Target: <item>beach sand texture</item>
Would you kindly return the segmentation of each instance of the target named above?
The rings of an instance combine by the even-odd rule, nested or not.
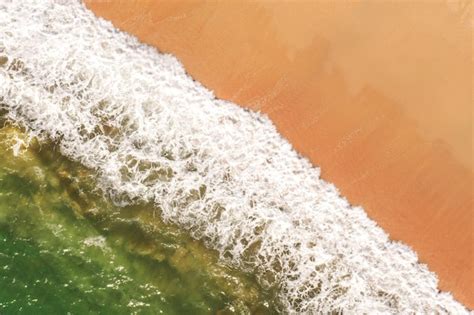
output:
[[[193,77],[215,92],[216,96],[268,114],[283,135],[304,155],[321,168],[323,178],[334,183],[353,205],[362,205],[367,212],[392,238],[409,244],[440,278],[440,289],[452,292],[456,298],[470,308],[474,308],[473,231],[472,184],[472,6],[468,1],[451,3],[433,2],[376,3],[372,2],[232,2],[160,2],[143,1],[86,1],[87,6],[98,15],[110,20],[119,28],[135,35],[140,39],[178,57]]]

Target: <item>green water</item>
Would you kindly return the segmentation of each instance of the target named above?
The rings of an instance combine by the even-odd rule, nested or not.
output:
[[[0,314],[258,314],[268,314],[275,313],[270,295],[262,290],[251,275],[239,272],[219,263],[216,254],[175,227],[161,222],[157,210],[148,205],[120,208],[115,207],[94,191],[94,179],[88,170],[60,156],[51,145],[39,144],[34,141],[27,147],[18,144],[27,139],[19,129],[7,126],[0,129]],[[15,143],[19,153],[14,156]]]

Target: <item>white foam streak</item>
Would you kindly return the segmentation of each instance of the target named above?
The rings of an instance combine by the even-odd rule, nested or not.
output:
[[[436,276],[417,260],[416,254],[405,245],[391,241],[360,207],[351,207],[334,186],[320,179],[318,169],[296,153],[265,116],[244,110],[234,104],[214,98],[213,94],[188,76],[179,62],[172,56],[163,54],[114,29],[109,23],[96,18],[79,3],[38,1],[0,1],[0,55],[8,56],[8,62],[0,67],[0,106],[8,110],[9,118],[25,126],[32,135],[50,138],[57,142],[63,154],[96,170],[101,189],[117,203],[126,204],[145,200],[154,202],[166,221],[176,223],[219,252],[222,259],[233,266],[254,272],[262,285],[277,288],[282,310],[287,313],[323,313],[343,310],[348,313],[465,313],[466,309],[446,293],[438,293]]]

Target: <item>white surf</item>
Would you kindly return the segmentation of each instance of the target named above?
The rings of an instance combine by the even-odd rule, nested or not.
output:
[[[78,2],[58,1],[8,1],[0,0],[0,103],[9,118],[27,129],[32,136],[47,137],[56,142],[63,154],[95,170],[101,190],[118,204],[153,202],[164,220],[177,224],[218,252],[223,261],[235,267],[255,273],[263,287],[276,289],[281,311],[285,313],[322,313],[343,311],[347,313],[463,313],[468,311],[448,293],[438,292],[436,276],[417,260],[416,254],[407,246],[391,240],[360,207],[352,207],[332,184],[320,179],[319,170],[295,152],[289,143],[280,136],[271,121],[262,114],[247,111],[232,103],[216,99],[212,92],[190,78],[176,59],[140,43],[133,37],[118,31],[109,23],[97,18]]]

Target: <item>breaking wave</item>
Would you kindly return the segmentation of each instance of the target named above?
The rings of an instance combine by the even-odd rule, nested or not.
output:
[[[269,119],[261,114],[245,110],[234,104],[215,98],[212,92],[190,78],[176,58],[139,43],[135,38],[116,30],[110,23],[96,17],[78,2],[57,1],[0,1],[0,109],[11,120],[26,128],[32,137],[46,137],[55,141],[64,155],[96,171],[100,191],[120,205],[152,201],[165,221],[175,223],[220,253],[221,259],[228,264],[256,274],[261,285],[277,291],[281,311],[285,313],[369,312],[390,313],[435,312],[460,314],[468,311],[448,293],[438,292],[436,276],[418,261],[416,254],[406,245],[392,241],[360,207],[352,207],[331,184],[319,178],[319,170],[295,152],[289,143],[280,136]]]

